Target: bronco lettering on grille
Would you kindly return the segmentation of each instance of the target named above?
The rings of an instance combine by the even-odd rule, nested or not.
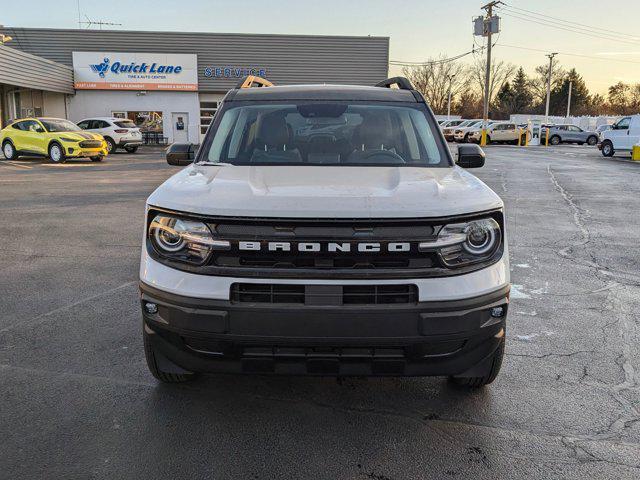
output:
[[[359,243],[341,242],[301,242],[297,243],[276,241],[272,242],[248,241],[240,241],[237,248],[242,251],[260,251],[265,250],[273,252],[280,251],[285,252],[289,252],[293,251],[314,253],[315,252],[330,252],[335,253],[346,252],[374,253],[383,251],[392,253],[409,252],[412,245],[408,242],[391,242],[384,244],[377,242],[363,242]]]

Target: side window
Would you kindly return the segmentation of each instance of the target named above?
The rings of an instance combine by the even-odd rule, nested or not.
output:
[[[629,128],[631,117],[626,117],[622,119],[616,124],[616,129],[625,129],[625,130]]]
[[[82,129],[85,130],[89,128],[89,125],[90,121],[86,120],[81,122],[77,125]]]
[[[571,126],[568,127],[570,131],[575,132],[579,132],[582,130],[579,127],[571,125]]]
[[[28,120],[28,121],[23,122],[25,128],[22,129],[32,132],[40,133],[44,131],[43,130],[42,128],[37,122],[32,120]]]
[[[90,125],[90,129],[96,129],[100,128],[99,126],[100,122],[97,120],[91,120]]]
[[[14,124],[11,127],[17,130],[24,131],[26,130],[25,122],[18,122]]]
[[[98,124],[97,128],[101,129],[105,128],[109,128],[110,126],[111,125],[107,122],[103,120],[101,120],[97,121],[97,125]]]

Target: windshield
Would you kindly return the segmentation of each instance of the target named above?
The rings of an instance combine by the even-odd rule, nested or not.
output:
[[[283,104],[258,104],[252,103],[226,109],[218,123],[214,138],[204,142],[202,159],[211,163],[228,163],[236,165],[270,164],[275,165],[320,165],[423,166],[450,166],[448,158],[437,142],[434,133],[438,126],[428,120],[423,105],[410,105],[366,104],[334,102],[329,103]]]
[[[48,132],[59,132],[78,131],[82,130],[75,124],[67,120],[61,119],[39,119],[40,121]]]

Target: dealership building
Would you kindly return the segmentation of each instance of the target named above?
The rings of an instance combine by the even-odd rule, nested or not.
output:
[[[140,126],[150,143],[199,142],[225,93],[243,77],[252,74],[266,77],[276,85],[317,83],[372,85],[388,77],[389,38],[381,37],[240,34],[43,29],[0,27],[0,33],[10,36],[11,40],[0,46],[0,117],[3,125],[11,119],[29,116],[49,116],[64,117],[76,122],[88,117],[109,116],[128,118]]]

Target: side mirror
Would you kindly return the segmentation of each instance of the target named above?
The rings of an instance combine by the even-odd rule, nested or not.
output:
[[[185,166],[191,164],[195,158],[195,149],[193,144],[172,144],[167,148],[166,153],[166,160],[169,165],[180,166]]]
[[[465,168],[479,168],[484,166],[485,162],[485,153],[477,144],[461,144],[458,148],[458,159],[456,163],[459,166]]]

